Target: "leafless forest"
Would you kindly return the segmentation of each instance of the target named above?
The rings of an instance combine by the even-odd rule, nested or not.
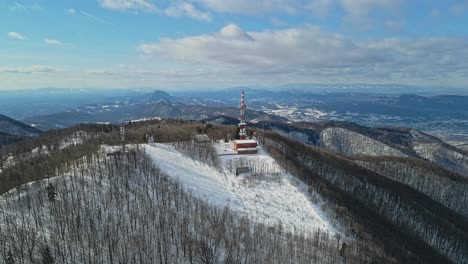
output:
[[[76,161],[57,171],[60,176],[22,186],[6,194],[1,201],[0,226],[0,253],[5,263],[368,263],[379,258],[356,242],[344,242],[320,232],[291,235],[281,226],[272,228],[250,222],[247,218],[236,215],[227,208],[213,207],[183,190],[179,184],[172,182],[156,168],[142,150],[135,149],[123,155],[108,157],[102,152]]]
[[[466,177],[442,168],[431,162],[397,157],[349,157],[319,148],[308,146],[295,140],[270,132],[258,131],[260,143],[288,173],[297,176],[309,186],[310,192],[325,201],[323,208],[331,218],[343,228],[347,238],[332,237],[323,232],[290,234],[286,226],[268,227],[251,221],[227,208],[217,208],[196,197],[158,170],[144,152],[137,147],[122,155],[106,156],[100,145],[119,145],[118,126],[86,124],[64,130],[50,131],[40,137],[4,146],[0,150],[0,195],[0,263],[261,263],[465,263],[468,258],[468,234]],[[208,133],[212,139],[224,139],[235,133],[235,128],[175,120],[167,122],[155,121],[128,124],[126,137],[129,144],[145,143],[147,135],[153,135],[157,142],[168,142],[182,153],[216,168],[220,166],[212,144],[197,144],[190,140],[196,133]],[[247,164],[259,172],[272,170],[263,164],[240,159],[241,164],[232,164],[232,169]],[[72,135],[84,131],[84,140],[78,144],[70,144],[75,140]]]
[[[384,159],[376,157],[360,157],[355,160],[360,165],[366,167],[388,177],[407,184],[429,196],[433,199],[467,218],[468,218],[468,197],[467,193],[468,187],[468,178],[451,171],[414,159],[409,159],[393,158],[387,157]]]
[[[389,248],[411,262],[436,263],[463,263],[468,257],[468,222],[466,218],[450,210],[442,204],[434,201],[428,196],[409,186],[414,186],[419,189],[435,188],[440,185],[435,181],[429,183],[417,174],[413,175],[415,180],[407,181],[408,185],[359,166],[350,159],[319,148],[307,146],[298,142],[273,133],[266,133],[263,142],[267,149],[289,170],[294,172],[310,185],[315,187],[319,193],[327,197],[328,201],[335,206],[332,211],[336,212],[345,203],[347,208],[342,211],[340,219],[346,221],[349,216],[357,226],[362,225],[371,232],[375,232],[376,237]],[[411,249],[411,255],[400,250],[401,245]],[[453,188],[455,196],[457,188],[452,184],[444,188]],[[454,199],[466,199],[466,192]],[[366,219],[365,215],[370,216],[372,220]],[[402,166],[399,170],[406,171]]]

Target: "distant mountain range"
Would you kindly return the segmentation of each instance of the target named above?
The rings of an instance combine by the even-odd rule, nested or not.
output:
[[[80,122],[117,122],[147,118],[159,118],[207,119],[222,115],[237,118],[241,90],[246,90],[247,116],[248,120],[282,120],[315,122],[329,120],[353,122],[368,126],[395,126],[410,127],[433,133],[459,135],[468,135],[468,96],[463,96],[461,90],[453,95],[441,95],[433,89],[425,89],[411,86],[391,85],[322,85],[301,84],[276,87],[272,90],[243,87],[236,87],[224,90],[186,91],[177,91],[169,93],[159,90],[149,92],[145,89],[127,90],[95,90],[90,89],[74,90],[46,89],[38,91],[0,92],[0,112],[44,130],[67,127]],[[454,89],[445,90],[448,94]],[[439,92],[445,91],[439,88]]]
[[[396,126],[411,127],[426,131],[468,135],[468,96],[452,95],[423,96],[414,94],[384,94],[362,93],[316,93],[301,91],[280,91],[276,92],[260,90],[250,90],[246,95],[248,108],[259,110],[274,115],[284,117],[292,121],[306,121],[310,122],[332,120],[353,122],[369,126]],[[189,102],[205,105],[211,105],[236,107],[238,103],[238,91],[226,91],[219,93],[208,92],[210,93],[191,94],[181,98]]]
[[[186,104],[178,98],[174,97],[163,91],[157,91],[148,94],[135,96],[131,98],[119,99],[111,102],[95,104],[89,104],[62,112],[28,118],[24,121],[44,130],[50,129],[67,127],[78,123],[97,122],[111,122],[116,123],[142,119],[147,118],[181,118],[187,120],[200,120],[222,115],[234,117],[239,116],[239,109],[232,107],[218,107],[209,105],[193,104]],[[260,111],[250,109],[246,111],[248,119],[256,121],[265,120],[288,120],[285,118],[265,113]]]
[[[145,93],[137,90],[109,89],[77,89],[55,88],[43,88],[39,89],[4,91],[0,90],[0,113],[4,114],[13,118],[20,120],[33,116],[50,114],[65,111],[74,107],[78,107],[82,105],[105,102],[117,98],[123,98],[137,96]]]

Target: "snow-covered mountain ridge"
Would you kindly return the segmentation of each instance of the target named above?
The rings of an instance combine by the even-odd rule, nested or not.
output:
[[[413,135],[404,129],[363,128],[343,125],[328,135],[330,144],[342,147],[352,140],[347,152],[368,150],[366,144],[377,144],[373,150],[375,156],[343,154],[318,146],[321,130],[297,124],[277,128],[284,136],[265,130],[257,130],[255,135],[261,147],[258,156],[233,156],[232,145],[220,143],[236,132],[236,127],[178,120],[150,120],[125,124],[127,151],[122,153],[118,126],[107,124],[87,124],[64,130],[50,132],[1,149],[5,158],[11,153],[19,158],[0,173],[1,189],[5,203],[0,204],[0,259],[12,255],[17,263],[40,263],[44,247],[48,246],[57,263],[110,263],[110,259],[127,263],[208,263],[263,263],[463,263],[467,256],[468,226],[464,176],[443,169],[435,163],[415,158],[412,142],[430,144],[438,142],[429,135]],[[385,156],[380,143],[411,157]],[[192,139],[202,131],[215,141],[201,144]],[[251,173],[235,176],[238,166],[251,168]],[[98,151],[101,144],[113,145],[106,152]],[[146,144],[149,134],[158,144]],[[40,150],[45,146],[64,146],[45,151]],[[28,158],[22,156],[32,151],[36,154]],[[148,148],[155,148],[152,156]],[[299,141],[290,139],[294,135]]]
[[[106,147],[97,155],[74,162],[67,172],[45,180],[32,182],[11,190],[0,197],[0,260],[9,259],[22,263],[37,263],[43,261],[46,250],[58,263],[133,263],[253,263],[310,263],[315,260],[324,263],[346,263],[340,240],[336,240],[321,216],[315,215],[309,200],[299,189],[301,185],[286,175],[271,184],[266,178],[249,181],[244,178],[239,178],[238,186],[229,186],[237,180],[222,180],[221,175],[231,176],[189,158],[167,144],[131,146],[123,154],[120,147]],[[349,240],[345,246],[349,253],[347,259],[373,259],[371,250],[361,251],[359,242]],[[274,199],[276,190],[283,191],[278,198],[284,198],[286,190],[293,200],[281,201]],[[234,202],[226,205],[225,197],[239,198],[237,208]],[[272,158],[264,154],[260,158],[272,163]],[[262,210],[257,206],[269,207],[276,212]],[[105,155],[119,152],[119,155]],[[267,181],[260,185],[257,181]]]
[[[331,122],[322,122],[310,123],[306,122],[296,123],[264,122],[257,124],[257,126],[266,129],[270,129],[278,133],[308,144],[324,148],[349,156],[364,155],[386,157],[410,157],[427,160],[453,171],[464,175],[468,177],[468,152],[450,145],[436,137],[417,130],[406,128],[366,127],[351,123],[329,121]]]

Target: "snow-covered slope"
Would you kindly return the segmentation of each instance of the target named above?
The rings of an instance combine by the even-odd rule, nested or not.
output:
[[[361,155],[384,156],[407,156],[407,155],[381,142],[366,136],[343,128],[335,127],[331,127],[323,130],[320,134],[320,145],[328,149],[342,153],[346,155]]]
[[[416,130],[408,128],[390,127],[367,127],[352,123],[346,122],[330,122],[302,123],[289,123],[291,124],[269,122],[261,124],[260,128],[272,130],[277,133],[302,142],[307,144],[324,148],[350,156],[356,155],[373,156],[409,157],[431,161],[445,168],[464,175],[468,177],[468,155],[466,151],[451,145],[432,135]]]
[[[260,147],[258,155],[232,155],[226,150],[232,148],[229,144],[217,143],[218,153],[228,155],[221,155],[222,169],[219,170],[185,156],[169,145],[161,144],[145,145],[146,152],[151,156],[155,164],[166,174],[176,179],[197,196],[201,197],[213,204],[220,206],[228,206],[232,209],[246,215],[252,220],[272,226],[282,223],[284,227],[290,230],[298,229],[311,231],[319,229],[332,233],[336,233],[335,229],[327,220],[319,205],[312,202],[307,190],[307,186],[295,177],[284,172],[280,166],[266,153]],[[252,173],[236,176],[234,172],[238,165],[252,167]]]
[[[78,160],[57,173],[57,177],[22,185],[0,196],[0,263],[10,256],[14,263],[43,263],[44,253],[48,248],[56,263],[198,263],[345,263],[376,258],[369,248],[355,239],[346,240],[347,256],[343,257],[341,240],[335,238],[326,223],[322,221],[305,195],[299,191],[301,184],[283,174],[272,174],[250,181],[243,177],[228,179],[235,176],[195,162],[167,145],[146,145],[146,153],[153,155],[152,159],[136,146],[129,146],[128,151],[119,155],[106,156],[122,149],[118,147],[105,147],[97,155]],[[252,159],[253,162],[266,161],[275,172],[278,168],[269,157],[262,154]],[[226,205],[226,199],[239,202],[230,209],[213,205]],[[305,232],[298,231],[291,235],[291,225],[310,229]],[[283,227],[263,225],[269,218],[271,225],[283,220]],[[161,170],[153,165],[153,161],[162,165]],[[204,195],[210,204],[198,199]],[[183,186],[173,182],[178,177]],[[263,171],[270,171],[269,167],[264,167]],[[247,216],[257,222],[248,221]],[[234,161],[233,156],[225,159]],[[192,194],[185,192],[192,189]],[[163,170],[171,173],[166,175]]]
[[[416,130],[411,130],[411,136],[413,137],[412,146],[413,149],[421,158],[429,160],[446,168],[466,176],[468,176],[468,155],[462,150],[451,146],[439,139],[427,134],[420,132]]]
[[[441,144],[436,142],[432,143],[422,143],[416,142],[413,147],[416,152],[422,157],[429,160],[441,165],[446,168],[464,175],[468,175],[468,157],[459,152],[457,152],[447,148]]]

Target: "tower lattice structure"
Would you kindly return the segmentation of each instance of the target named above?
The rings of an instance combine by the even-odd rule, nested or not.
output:
[[[247,138],[246,126],[247,126],[246,122],[245,121],[245,114],[246,106],[245,102],[244,91],[242,91],[241,94],[240,114],[239,132],[239,136],[241,140],[243,140]]]

